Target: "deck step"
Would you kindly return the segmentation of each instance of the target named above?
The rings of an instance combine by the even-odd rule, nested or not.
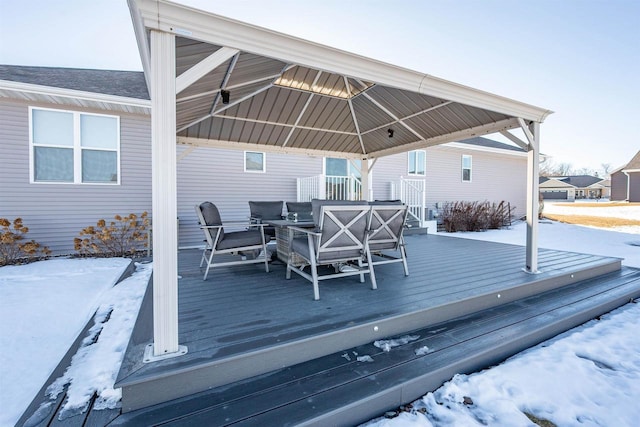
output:
[[[436,388],[457,373],[470,373],[499,362],[512,355],[618,307],[640,296],[640,270],[626,267],[617,271],[531,296],[405,334],[420,337],[386,353],[370,343],[190,396],[120,415],[109,425],[205,425],[212,426],[241,425],[245,426],[284,425],[352,425],[365,421],[413,400]],[[371,356],[372,362],[357,361],[357,356]],[[424,355],[416,355],[417,351],[425,347],[430,350]]]

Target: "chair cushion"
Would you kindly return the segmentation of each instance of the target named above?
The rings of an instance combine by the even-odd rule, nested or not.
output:
[[[212,226],[221,226],[222,222],[220,214],[217,208],[213,203],[209,202],[202,202],[199,207],[205,222],[205,225]],[[220,230],[220,240],[224,240],[224,230],[222,227]],[[215,239],[215,234],[217,230],[210,230],[214,241]]]
[[[220,250],[239,248],[250,246],[262,245],[262,239],[260,231],[251,230],[247,231],[228,232],[224,235],[224,239],[218,242],[217,249]]]
[[[311,215],[312,209],[312,202],[286,202],[287,212],[292,213],[296,213],[304,215]]]
[[[260,218],[263,220],[273,220],[282,219],[282,214],[284,203],[283,201],[249,201],[250,213],[252,218]]]

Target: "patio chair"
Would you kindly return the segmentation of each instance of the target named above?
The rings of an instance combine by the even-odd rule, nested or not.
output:
[[[268,258],[266,256],[260,257],[247,258],[245,252],[262,250],[266,255],[266,244],[263,224],[233,223],[225,223],[225,225],[242,226],[249,226],[249,230],[229,232],[225,232],[218,209],[212,202],[204,202],[195,206],[201,229],[205,233],[206,243],[201,259],[200,268],[206,260],[207,265],[203,280],[207,279],[209,270],[214,267],[259,263],[264,262],[266,272],[269,272]],[[241,260],[218,262],[214,262],[214,255],[231,254],[242,256]],[[206,252],[210,252],[208,258]]]
[[[282,214],[284,205],[284,201],[249,201],[250,213],[251,222],[259,224],[273,220],[280,220],[284,218]],[[264,229],[265,236],[270,240],[275,237],[275,228],[271,226],[265,226]]]
[[[319,281],[334,278],[356,275],[360,275],[360,282],[364,282],[364,274],[369,273],[373,289],[377,289],[373,264],[364,265],[364,260],[370,259],[367,237],[371,215],[371,208],[366,204],[336,205],[321,206],[319,215],[313,218],[319,218],[318,228],[312,230],[298,227],[289,227],[289,255],[287,266],[286,278],[290,280],[292,270],[313,283],[314,300],[319,300]],[[331,265],[336,266],[352,262],[358,264],[347,269],[337,270],[332,274],[318,275],[318,267],[322,265]],[[300,266],[292,265],[292,254],[296,254],[308,263]],[[306,237],[293,238],[294,232],[304,233]],[[306,265],[310,265],[311,273],[307,273],[303,270]]]
[[[312,202],[286,202],[287,211],[288,215],[293,213],[297,214],[297,220],[311,220],[312,216]]]
[[[382,259],[374,261],[372,257],[367,260],[372,264],[377,265],[399,262],[402,262],[405,276],[409,275],[404,238],[403,233],[408,213],[408,206],[397,202],[383,201],[381,202],[371,202],[372,215],[368,242],[371,255],[375,256]],[[394,257],[388,254],[389,251],[399,251],[399,257]]]

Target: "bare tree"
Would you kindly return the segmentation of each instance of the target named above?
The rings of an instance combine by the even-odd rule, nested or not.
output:
[[[603,173],[603,176],[607,176],[610,174],[611,170],[611,164],[609,163],[601,163],[601,169]]]

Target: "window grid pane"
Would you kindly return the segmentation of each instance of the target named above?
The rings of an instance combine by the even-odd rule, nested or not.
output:
[[[74,171],[73,148],[68,148],[34,147],[34,179],[37,181],[60,182],[74,182]]]
[[[33,143],[38,145],[61,146],[73,147],[74,137],[74,121],[73,114],[65,112],[33,109],[32,113]]]
[[[109,182],[113,183],[117,182],[117,153],[114,151],[82,150],[82,182],[100,183]]]
[[[115,117],[109,117],[80,114],[80,120],[81,142],[82,147],[90,148],[117,149],[117,121]]]

